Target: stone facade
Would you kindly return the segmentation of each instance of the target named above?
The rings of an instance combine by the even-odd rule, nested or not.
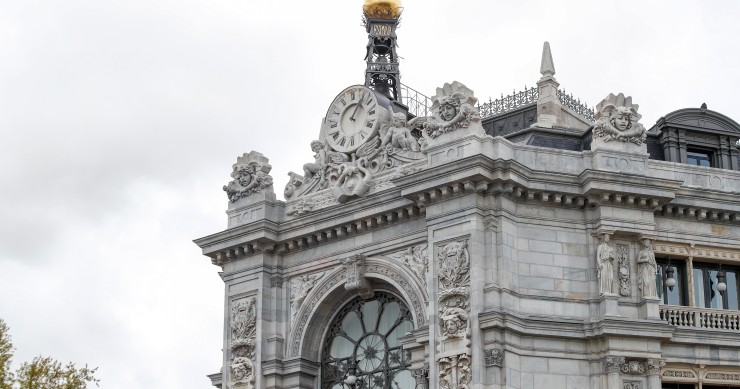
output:
[[[323,382],[341,382],[344,387],[365,387],[442,388],[656,389],[682,383],[740,387],[740,311],[733,309],[703,308],[691,291],[700,280],[691,277],[700,266],[724,265],[728,278],[740,264],[740,172],[651,159],[645,146],[646,132],[631,98],[612,93],[598,105],[591,150],[575,151],[535,146],[485,134],[475,104],[474,92],[457,81],[437,89],[431,116],[407,121],[392,114],[395,106],[387,104],[376,118],[369,114],[384,98],[364,86],[343,90],[333,104],[343,110],[335,123],[328,115],[314,145],[315,160],[303,166],[304,176],[292,172],[285,201],[277,200],[272,188],[267,158],[256,152],[245,154],[234,167],[233,182],[224,187],[229,196],[228,229],[195,241],[221,270],[225,286],[225,324],[222,372],[208,377],[220,388],[324,388]],[[358,328],[335,321],[352,301],[362,307],[380,295],[399,300],[411,326],[394,338],[402,345],[403,355],[395,360],[366,345],[369,334],[355,344],[365,348],[364,361],[384,359],[408,377],[408,387],[380,374],[371,375],[360,360],[327,365],[341,347],[330,343],[329,333],[347,334]],[[546,44],[535,129],[561,128],[584,132],[585,119],[552,97],[557,87],[550,49]],[[367,130],[341,128],[344,115],[365,115]],[[673,278],[682,292],[681,305],[669,301],[667,279]],[[389,339],[385,354],[393,355]],[[329,142],[334,128],[340,133]]]

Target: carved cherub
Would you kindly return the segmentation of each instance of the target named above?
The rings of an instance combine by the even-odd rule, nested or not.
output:
[[[390,144],[394,148],[406,151],[418,151],[418,142],[412,135],[410,131],[406,126],[406,115],[403,113],[394,113],[391,120],[391,126],[387,131],[381,143],[381,147],[384,148]]]
[[[326,167],[328,162],[327,155],[324,144],[317,140],[311,141],[311,148],[314,153],[315,163],[307,163],[303,165],[305,181],[308,181],[312,179],[314,174],[323,172]]]
[[[638,112],[639,105],[632,103],[631,97],[626,97],[621,93],[618,95],[611,94],[597,105],[597,110],[596,121],[593,132],[595,137],[603,137],[605,142],[615,140],[624,142],[628,141],[636,144],[640,144],[646,140],[647,132],[643,125],[638,122],[641,116]]]
[[[446,336],[455,337],[463,336],[467,333],[468,316],[467,312],[463,309],[455,307],[444,309],[444,311],[439,318],[442,323],[442,334]]]

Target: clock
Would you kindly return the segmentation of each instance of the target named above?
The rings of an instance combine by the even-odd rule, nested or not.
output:
[[[347,88],[336,97],[328,109],[324,125],[325,141],[333,150],[345,153],[350,153],[354,151],[377,134],[381,122],[387,120],[389,110],[384,107],[388,103],[385,98],[379,96],[370,88],[358,85]]]

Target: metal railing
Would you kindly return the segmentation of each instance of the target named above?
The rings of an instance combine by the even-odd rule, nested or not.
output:
[[[686,327],[718,329],[730,330],[740,332],[740,312],[715,309],[710,309],[676,306],[660,306],[660,318],[669,324],[679,327]]]
[[[429,115],[431,104],[431,99],[427,96],[406,85],[401,82],[401,102],[408,107],[410,113],[417,117],[425,117]]]
[[[489,97],[489,102],[480,104],[478,106],[479,112],[482,119],[498,115],[525,106],[536,103],[539,96],[539,93],[536,87],[528,88],[525,86],[524,90],[520,92],[514,91],[512,95],[503,96],[503,93],[500,99],[492,100]]]
[[[581,103],[580,99],[576,99],[572,94],[568,94],[563,90],[558,89],[557,94],[558,98],[562,104],[581,116],[593,123],[595,120],[595,114],[593,109],[587,107],[586,103]]]

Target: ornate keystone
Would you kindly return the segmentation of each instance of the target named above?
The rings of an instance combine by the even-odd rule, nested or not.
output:
[[[363,255],[354,255],[341,261],[346,270],[346,276],[345,289],[348,291],[357,291],[362,298],[369,298],[373,296],[373,291],[371,282],[365,278],[365,261],[366,257]]]

